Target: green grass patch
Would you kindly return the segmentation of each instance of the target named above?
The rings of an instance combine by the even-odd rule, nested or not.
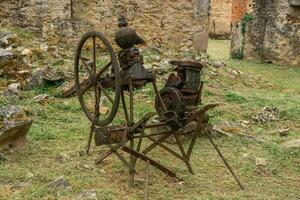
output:
[[[243,96],[240,94],[232,92],[227,92],[229,93],[225,93],[224,96],[225,100],[228,102],[244,103],[247,102],[247,98]]]

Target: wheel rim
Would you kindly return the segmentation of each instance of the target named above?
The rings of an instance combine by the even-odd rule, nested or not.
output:
[[[119,73],[119,68],[116,55],[111,45],[102,33],[96,32],[89,32],[84,35],[80,41],[76,52],[75,61],[75,82],[78,98],[83,111],[87,117],[94,125],[105,126],[111,123],[117,112],[119,104],[120,96]],[[115,78],[111,79],[112,85],[108,88],[102,85],[106,77],[113,77]]]

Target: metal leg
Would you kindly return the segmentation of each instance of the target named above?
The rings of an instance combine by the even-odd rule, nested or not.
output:
[[[131,153],[130,156],[130,165],[131,167],[129,171],[130,175],[130,185],[133,186],[134,186],[134,169],[133,171],[134,167],[134,157]],[[130,142],[130,148],[133,149],[134,149],[134,139],[131,139]]]
[[[132,81],[130,78],[129,82],[129,86],[130,98],[130,123],[131,123],[130,125],[131,127],[134,122],[134,103],[133,92],[133,88]]]
[[[91,142],[93,137],[95,126],[96,121],[99,119],[100,115],[100,102],[101,94],[101,90],[98,90],[98,89],[96,85],[94,89],[95,95],[95,107],[94,116],[95,118],[93,123],[92,124],[88,140],[86,151],[86,152],[88,156],[90,152]]]
[[[129,84],[130,100],[130,125],[131,127],[134,123],[134,106],[133,89],[132,80],[130,77]],[[130,161],[131,169],[129,170],[130,176],[130,185],[133,186],[134,186],[134,170],[133,172],[134,164],[134,157],[131,153],[130,156]],[[134,140],[132,137],[130,140],[130,148],[133,149],[134,149]]]
[[[136,157],[145,161],[149,160],[150,164],[155,167],[159,170],[165,173],[171,177],[175,178],[180,181],[182,181],[182,179],[176,176],[176,174],[167,168],[162,165],[158,162],[145,155],[125,146],[121,149],[124,151],[130,154],[135,156]]]
[[[146,124],[143,124],[141,136],[139,139],[139,142],[138,142],[136,151],[139,152],[140,152],[141,147],[143,138],[144,138],[145,132],[145,128]],[[137,157],[135,157],[133,161],[133,168],[135,168],[136,160],[137,162]]]
[[[186,164],[190,173],[193,174],[194,174],[194,173],[191,166],[189,159],[189,158],[185,152],[184,148],[181,142],[176,133],[173,134],[173,135],[179,148],[184,159],[183,160]]]
[[[97,164],[99,164],[106,158],[116,151],[123,146],[123,144],[119,144],[115,146],[114,147],[110,146],[110,150],[108,151],[102,156],[100,158],[96,163]]]
[[[190,159],[191,154],[193,150],[195,144],[198,136],[197,130],[195,131],[190,144],[189,148],[187,152],[187,157]]]
[[[129,123],[129,116],[127,108],[125,99],[124,94],[123,88],[121,91],[121,99],[124,112],[127,123],[128,125]]]
[[[226,166],[229,170],[232,175],[240,187],[242,191],[243,189],[244,191],[244,187],[243,186],[230,166],[224,157],[219,149],[216,145],[213,140],[207,132],[206,134],[212,145],[215,149],[223,161]]]
[[[91,143],[93,137],[94,131],[94,125],[92,125],[91,128],[89,136],[87,145],[86,150],[87,155],[89,155],[90,151]]]
[[[145,183],[145,187],[144,200],[148,200],[149,198],[149,180],[150,166],[150,162],[148,159],[146,162],[146,172]]]

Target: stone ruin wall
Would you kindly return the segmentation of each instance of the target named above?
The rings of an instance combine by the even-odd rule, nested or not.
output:
[[[237,50],[243,51],[244,58],[248,60],[258,60],[263,62],[279,64],[280,65],[300,66],[300,7],[290,6],[288,0],[254,0],[253,20],[246,26],[246,32],[243,36],[241,32],[241,25],[235,31],[235,36],[232,40],[232,47],[231,51],[232,53]]]
[[[209,28],[211,37],[222,39],[226,39],[230,38],[232,27],[233,26],[244,17],[245,14],[251,12],[252,8],[252,0],[211,0],[211,9],[210,26]]]
[[[101,1],[95,0],[74,0],[75,17],[70,20],[70,0],[17,0],[13,2],[9,0],[2,0],[0,3],[0,16],[1,24],[13,23],[22,28],[27,28],[38,33],[52,45],[58,45],[67,47],[70,43],[74,47],[76,43],[84,33],[91,30],[95,30],[103,32],[113,41],[114,32],[117,28],[117,19],[120,14],[126,15],[130,23],[146,40],[149,44],[157,46],[167,46],[177,48],[190,48],[193,46],[200,47],[195,43],[202,42],[203,33],[208,33],[208,24],[209,0],[154,0],[150,1],[146,0],[105,0]]]
[[[211,8],[210,27],[210,33],[211,37],[220,38],[225,38],[223,39],[229,38],[231,30],[231,25],[232,5],[232,0],[211,0]]]
[[[233,0],[232,3],[232,10],[231,21],[233,25],[238,22],[244,17],[246,13],[252,13],[253,11],[253,0]]]

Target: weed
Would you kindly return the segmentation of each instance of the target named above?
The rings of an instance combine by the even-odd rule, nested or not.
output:
[[[244,103],[247,101],[247,98],[237,93],[232,92],[228,92],[227,94],[226,92],[224,96],[226,101],[229,102]]]

